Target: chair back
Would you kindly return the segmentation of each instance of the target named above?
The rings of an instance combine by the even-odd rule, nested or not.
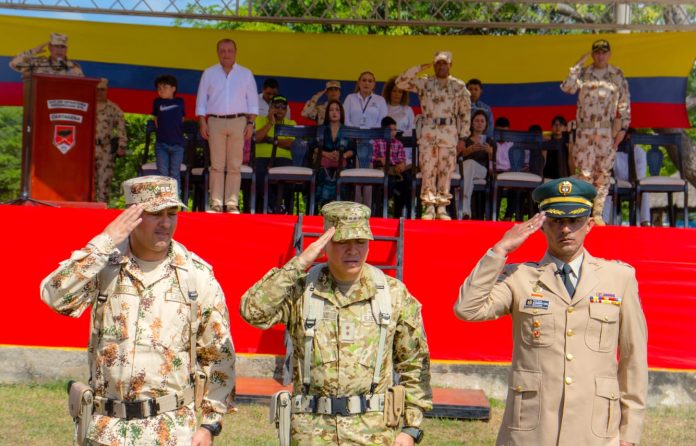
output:
[[[343,128],[343,137],[348,139],[355,140],[357,153],[358,167],[364,168],[368,167],[372,159],[372,146],[368,141],[375,139],[383,139],[387,140],[391,139],[391,130],[388,128],[376,128],[364,129],[347,126]]]
[[[272,168],[277,154],[278,142],[280,137],[295,137],[291,150],[292,162],[294,166],[301,167],[312,167],[312,159],[311,155],[317,144],[317,137],[318,127],[313,125],[311,126],[293,126],[276,124],[274,128],[273,144],[271,158],[268,167]]]
[[[524,163],[524,151],[530,151],[530,172],[540,175],[543,173],[543,158],[540,152],[542,148],[543,137],[541,133],[537,132],[502,130],[496,129],[494,132],[494,138],[496,142],[511,142],[513,144],[509,152],[510,162],[512,171],[521,171]]]
[[[558,177],[565,177],[570,176],[568,161],[568,149],[569,133],[565,131],[561,139],[550,139],[542,142],[542,150],[547,152],[546,162],[542,158],[541,162],[544,163],[544,172],[547,172],[546,166],[549,162],[549,160],[555,160],[557,164],[555,168],[551,165],[549,170],[553,172],[558,172]],[[556,155],[548,156],[552,153]]]
[[[664,161],[664,156],[659,147],[661,146],[667,148],[670,146],[676,146],[676,167],[682,179],[684,179],[682,160],[682,135],[679,133],[657,134],[652,135],[648,134],[640,134],[636,133],[631,135],[632,144],[645,145],[651,146],[646,155],[650,176],[660,176],[660,172]]]

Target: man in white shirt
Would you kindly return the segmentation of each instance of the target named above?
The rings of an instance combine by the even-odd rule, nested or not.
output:
[[[271,102],[274,97],[279,94],[279,85],[278,81],[274,78],[267,78],[263,84],[262,91],[258,95],[259,100],[258,101],[259,107],[258,116],[268,116]],[[291,110],[288,106],[286,115],[286,119],[291,119],[290,114]]]
[[[223,212],[223,201],[228,213],[239,214],[238,199],[241,181],[240,168],[242,163],[244,141],[251,138],[254,128],[254,121],[258,113],[258,99],[255,80],[250,70],[236,63],[236,43],[230,39],[221,39],[217,45],[219,63],[206,69],[203,73],[199,86],[196,105],[196,114],[199,118],[201,135],[209,141],[211,164],[210,180],[211,212]]]

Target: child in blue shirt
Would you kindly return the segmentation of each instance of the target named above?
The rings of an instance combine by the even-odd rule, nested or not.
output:
[[[154,82],[159,97],[153,101],[153,114],[156,130],[155,152],[157,169],[160,175],[171,177],[177,180],[179,191],[182,191],[181,187],[180,170],[184,155],[183,119],[185,115],[183,98],[176,98],[177,80],[174,76],[166,74],[157,77]]]

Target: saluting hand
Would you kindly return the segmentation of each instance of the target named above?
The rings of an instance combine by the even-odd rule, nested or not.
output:
[[[545,213],[540,212],[527,221],[519,224],[516,224],[505,233],[502,238],[492,249],[495,254],[505,257],[512,252],[519,248],[527,239],[531,235],[542,226],[545,219]]]
[[[143,211],[143,206],[139,203],[128,208],[120,214],[104,229],[103,233],[109,236],[115,245],[118,245],[122,242],[127,239],[131,232],[139,225],[142,220],[141,215]]]
[[[427,63],[425,64],[421,64],[420,69],[420,71],[424,71],[432,67],[434,65],[431,63]]]
[[[583,54],[576,64],[584,65],[584,64],[588,58],[589,58],[592,53],[590,52],[586,52],[588,53]]]
[[[335,227],[330,227],[325,233],[307,247],[298,257],[302,269],[305,269],[311,266],[320,255],[335,233]]]

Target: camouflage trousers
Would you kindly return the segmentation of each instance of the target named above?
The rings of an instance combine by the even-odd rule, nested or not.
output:
[[[110,142],[105,145],[96,145],[95,148],[94,185],[94,200],[96,201],[108,203],[110,194],[110,189],[114,171],[114,158],[111,149]]]
[[[291,446],[316,446],[337,445],[376,446],[392,446],[397,432],[385,426],[384,421],[384,414],[380,412],[370,412],[365,414],[345,416],[339,416],[304,414],[296,414],[292,416],[291,427]]]
[[[576,139],[571,155],[576,169],[577,177],[594,185],[597,191],[597,195],[594,201],[593,210],[593,216],[603,216],[603,210],[609,187],[610,173],[613,167],[616,154],[613,144],[612,129],[577,129],[576,134]]]
[[[419,141],[420,150],[419,155],[419,160],[422,177],[421,196],[422,205],[448,206],[452,197],[450,192],[452,175],[456,166],[456,147],[458,140],[457,131],[455,125],[445,126],[424,126]]]

